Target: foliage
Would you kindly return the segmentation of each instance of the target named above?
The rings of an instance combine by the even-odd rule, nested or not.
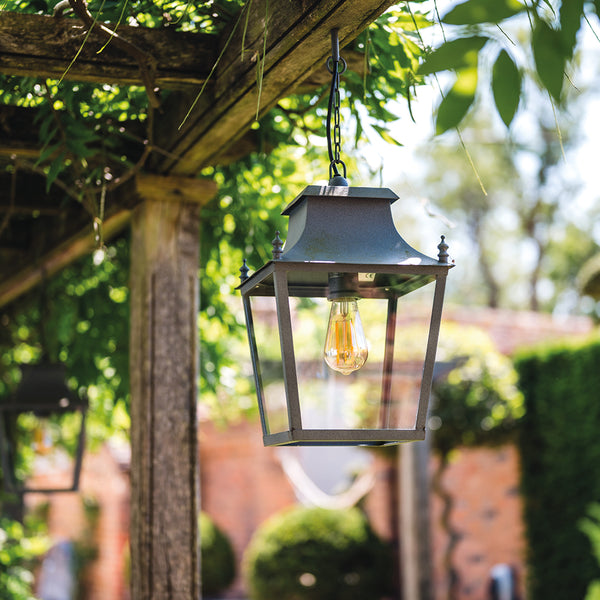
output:
[[[494,445],[504,443],[515,435],[518,422],[524,415],[523,397],[517,386],[517,374],[510,359],[500,353],[486,333],[474,327],[445,324],[438,354],[438,361],[457,364],[446,376],[434,382],[433,391],[434,405],[431,412],[430,427],[436,431],[432,438],[435,449],[442,455],[446,455],[452,450],[462,446]]]
[[[468,0],[452,7],[441,19],[440,25],[444,30],[444,43],[429,54],[420,70],[420,74],[431,74],[451,70],[455,75],[453,84],[445,91],[438,109],[436,126],[438,134],[458,126],[474,102],[480,87],[490,82],[497,112],[507,127],[512,123],[519,104],[525,94],[524,78],[531,80],[548,92],[553,103],[559,104],[565,100],[566,92],[565,80],[569,80],[569,71],[574,59],[578,32],[584,21],[589,24],[590,7],[598,14],[600,10],[599,2],[587,3],[582,0],[534,0],[530,2],[507,0],[492,2],[485,0]],[[527,31],[526,35],[512,33],[516,24]],[[491,71],[491,80],[483,75]]]
[[[0,597],[4,600],[35,600],[32,590],[33,578],[32,570],[35,564],[35,559],[44,553],[48,548],[47,540],[40,534],[29,535],[22,524],[2,517],[0,521]]]
[[[483,304],[496,308],[522,309],[569,312],[591,312],[592,308],[575,293],[580,266],[597,251],[595,224],[598,219],[598,203],[578,201],[585,191],[583,178],[572,176],[569,165],[577,161],[578,145],[585,133],[585,123],[572,118],[580,108],[578,101],[574,101],[570,111],[555,111],[561,122],[561,138],[557,139],[553,112],[543,104],[522,113],[523,127],[509,132],[508,144],[500,138],[488,112],[480,111],[467,120],[462,131],[478,171],[450,143],[426,144],[418,153],[425,172],[398,184],[418,190],[416,199],[430,198],[432,214],[443,215],[455,229],[448,235],[452,253],[459,267],[452,272],[452,285],[460,289],[460,303]],[[467,269],[460,267],[465,264],[473,265]],[[482,191],[482,180],[487,192]]]
[[[5,396],[14,391],[20,378],[19,365],[39,362],[44,356],[51,361],[60,361],[66,365],[69,383],[73,389],[86,390],[90,406],[86,429],[91,445],[109,436],[127,431],[129,426],[128,409],[129,388],[128,373],[128,345],[129,293],[127,285],[129,268],[127,239],[119,239],[106,249],[106,259],[100,264],[94,264],[93,257],[88,256],[67,268],[38,288],[3,310],[0,334],[0,395]]]
[[[229,538],[225,534],[206,513],[202,512],[199,518],[201,553],[201,578],[203,595],[213,596],[223,591],[233,582],[235,575],[235,558]]]
[[[579,527],[582,532],[586,534],[592,547],[593,554],[600,568],[600,504],[596,502],[588,506],[587,515],[579,521]],[[598,600],[600,597],[600,579],[596,579],[590,583],[584,600]]]
[[[598,576],[598,566],[590,553],[589,542],[577,524],[585,517],[588,506],[600,497],[600,480],[594,476],[600,460],[600,442],[598,436],[600,425],[600,406],[597,401],[597,392],[600,387],[600,340],[596,337],[589,341],[565,346],[553,346],[534,350],[518,355],[516,365],[526,402],[526,412],[521,422],[519,440],[522,465],[521,486],[524,498],[524,515],[529,546],[528,564],[529,582],[529,597],[533,600],[551,598],[555,600],[583,598],[589,583]]]
[[[391,551],[374,533],[364,515],[356,508],[343,510],[297,507],[274,516],[255,533],[244,558],[248,584],[252,600],[378,600],[391,588]]]

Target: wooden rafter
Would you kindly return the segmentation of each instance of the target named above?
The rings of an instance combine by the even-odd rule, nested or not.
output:
[[[89,37],[83,44],[87,31],[80,19],[4,12],[0,12],[0,69],[3,74],[33,77],[60,78],[64,75],[68,80],[126,85],[141,85],[139,67],[135,60],[93,28]],[[118,34],[142,50],[155,65],[154,80],[158,88],[177,89],[188,88],[195,89],[204,82],[216,58],[217,38],[213,35],[179,32],[168,28],[154,29],[121,25],[117,28]],[[72,62],[80,49],[77,59]]]

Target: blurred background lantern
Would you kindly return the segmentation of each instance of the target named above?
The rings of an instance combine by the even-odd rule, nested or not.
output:
[[[64,365],[55,363],[43,362],[37,365],[21,365],[22,379],[13,395],[0,400],[0,451],[5,491],[18,493],[41,492],[45,493],[74,491],[78,489],[81,467],[85,444],[85,420],[87,408],[86,394],[79,395],[69,388],[66,382]],[[32,467],[31,479],[27,472]],[[35,483],[25,482],[26,478]]]

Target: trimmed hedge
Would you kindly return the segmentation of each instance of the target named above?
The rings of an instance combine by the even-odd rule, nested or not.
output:
[[[584,598],[589,583],[600,576],[600,571],[588,540],[578,525],[592,502],[600,501],[600,338],[576,346],[547,348],[516,357],[515,365],[520,375],[520,385],[525,397],[526,412],[520,424],[519,441],[522,463],[522,490],[524,497],[524,514],[529,550],[528,563],[530,600],[571,600]]]
[[[267,521],[255,534],[245,554],[245,572],[251,599],[256,600],[378,600],[390,591],[392,583],[392,551],[373,531],[364,515],[356,508],[341,510],[299,507],[279,513]]]

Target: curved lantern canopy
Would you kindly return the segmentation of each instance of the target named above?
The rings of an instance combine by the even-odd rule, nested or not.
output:
[[[389,189],[347,187],[343,185],[309,186],[281,213],[289,217],[289,230],[284,249],[278,234],[273,243],[273,259],[249,277],[244,260],[240,289],[243,299],[255,382],[265,445],[382,445],[423,439],[441,318],[445,281],[450,265],[443,235],[438,257],[433,259],[413,249],[398,233],[393,223],[391,205],[398,197]],[[409,314],[427,312],[426,325],[420,330],[410,321]]]
[[[87,408],[87,398],[78,395],[66,385],[64,364],[43,363],[35,365],[21,365],[22,379],[14,395],[6,399],[0,399],[0,452],[6,490],[18,493],[39,492],[46,493],[76,491],[78,487],[85,442],[85,420]],[[56,470],[56,460],[61,453],[57,452],[59,445],[76,444],[74,459],[66,460],[63,452],[59,466],[61,472],[65,466],[70,473],[68,485],[59,487],[27,487],[17,479],[16,470],[19,454],[25,451],[46,462],[46,467],[52,471]],[[30,430],[27,438],[22,439],[22,429]]]

